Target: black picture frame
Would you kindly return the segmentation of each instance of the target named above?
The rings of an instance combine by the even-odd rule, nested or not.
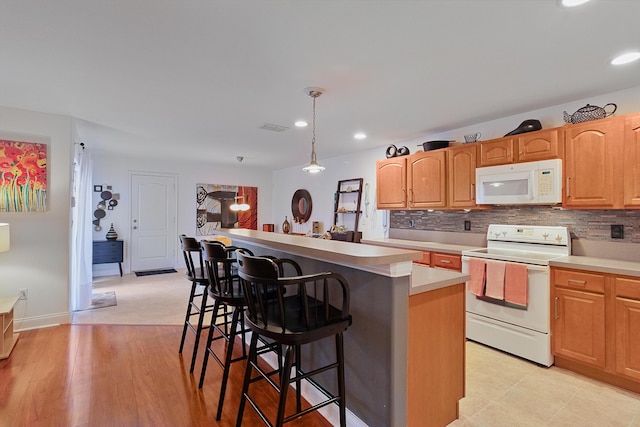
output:
[[[94,190],[92,191],[97,192],[102,192],[103,190],[103,186],[101,185],[94,185],[93,188]]]

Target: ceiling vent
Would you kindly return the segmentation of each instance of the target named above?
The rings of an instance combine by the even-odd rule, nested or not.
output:
[[[266,123],[261,126],[260,125],[260,129],[265,130],[277,132],[283,132],[289,129],[289,127],[273,124]]]

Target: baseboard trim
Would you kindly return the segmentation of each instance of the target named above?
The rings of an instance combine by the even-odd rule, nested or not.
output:
[[[62,324],[67,324],[71,323],[71,314],[68,312],[64,313],[59,313],[42,316],[38,316],[21,318],[14,318],[14,330],[17,332],[56,326]]]

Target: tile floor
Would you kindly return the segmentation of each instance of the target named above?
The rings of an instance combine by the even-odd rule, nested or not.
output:
[[[611,386],[554,366],[546,368],[473,342],[467,342],[466,396],[460,403],[460,419],[450,424],[450,427],[530,427],[550,426],[557,427],[598,427],[611,426],[640,427],[640,395]]]
[[[531,426],[568,427],[640,427],[640,395],[611,386],[556,367],[545,368],[474,342],[467,342],[466,396],[460,403],[460,418],[448,427],[527,427]],[[190,285],[185,279],[183,269],[177,273],[140,277],[130,274],[121,278],[116,276],[95,279],[94,292],[116,291],[117,306],[77,312],[73,314],[73,323],[134,324],[182,325]]]

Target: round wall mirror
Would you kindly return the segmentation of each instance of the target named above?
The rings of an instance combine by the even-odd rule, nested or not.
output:
[[[304,223],[310,218],[312,210],[312,202],[310,194],[307,190],[299,189],[295,191],[293,196],[291,205],[293,221],[299,223]]]

